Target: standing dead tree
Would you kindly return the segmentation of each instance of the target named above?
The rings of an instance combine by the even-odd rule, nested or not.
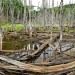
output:
[[[15,9],[14,5],[13,0],[10,1],[11,5],[10,8],[11,18],[12,28],[13,32],[15,28],[14,19],[14,7]]]
[[[63,0],[61,0],[60,5],[60,13],[59,18],[60,16],[59,21],[59,27],[60,35],[60,39],[61,41],[63,37],[63,33],[62,22],[63,18],[62,20],[63,8]]]
[[[48,1],[46,0],[42,0],[42,16],[43,20],[42,18],[43,22],[42,20],[44,26],[44,28],[47,24],[48,12],[47,11],[48,5]]]
[[[7,8],[6,15],[7,23],[10,22],[9,21],[9,17],[8,16],[9,10],[8,12],[9,8],[8,10],[8,5],[7,3]],[[8,30],[8,24],[7,24],[6,31]]]
[[[53,31],[54,19],[54,0],[52,0],[52,19],[51,30],[51,40],[53,35]]]
[[[69,32],[69,28],[71,24],[71,14],[70,5],[71,3],[69,1],[69,10],[67,16],[67,24],[68,30]]]
[[[17,23],[19,23],[20,19],[20,10],[18,5],[17,9],[18,7],[17,12],[17,18],[16,16],[17,20]],[[22,0],[18,0],[19,4],[21,1]]]
[[[25,31],[26,29],[26,25],[27,21],[26,10],[26,6],[27,2],[28,1],[24,0],[24,12],[23,17],[24,15],[23,19],[23,23]]]
[[[30,37],[32,37],[32,28],[31,17],[31,10],[32,4],[32,0],[29,0],[29,25],[30,33]]]
[[[2,0],[0,0],[0,24],[1,24],[1,20],[2,14],[1,8],[2,4]],[[1,29],[1,25],[0,26]]]
[[[1,25],[2,13],[2,9],[1,8],[2,4],[2,0],[0,0],[0,50],[2,50],[2,32]]]

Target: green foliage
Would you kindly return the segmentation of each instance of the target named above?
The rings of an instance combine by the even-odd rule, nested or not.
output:
[[[4,29],[4,31],[8,30],[6,31],[12,31],[12,25],[11,24],[8,24],[0,26]],[[21,24],[16,24],[15,26],[15,30],[18,31],[20,31],[23,27],[23,25]]]
[[[73,12],[75,13],[75,4],[67,4],[69,5],[64,5],[63,8],[62,12],[63,10],[63,15],[65,15],[69,13],[70,12],[68,11]],[[60,13],[60,7],[56,7],[55,6],[54,11]]]
[[[21,0],[2,0],[2,6],[3,12],[5,17],[7,17],[7,14],[10,21],[11,15],[11,11],[14,7],[14,14],[15,12],[14,17],[16,19],[19,11],[20,13],[20,19],[22,15],[23,17],[23,12],[24,8],[23,3],[22,4]]]
[[[11,22],[11,10],[14,10],[14,18],[15,22],[16,22],[18,14],[19,12],[19,20],[22,20],[24,15],[24,6],[21,0],[2,0],[2,8],[3,10],[2,11],[5,17],[7,18],[8,16],[8,21]],[[29,18],[29,12],[30,8],[32,11],[34,6],[26,6],[26,15],[28,20]],[[34,14],[34,12],[30,12],[33,14]]]

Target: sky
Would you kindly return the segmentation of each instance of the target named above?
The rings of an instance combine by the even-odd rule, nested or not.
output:
[[[40,7],[42,3],[42,0],[32,0],[32,5],[37,6],[39,5]],[[67,4],[71,3],[75,3],[75,0],[63,0],[64,5]],[[56,8],[57,4],[59,6],[61,0],[54,0],[54,5]],[[50,8],[52,4],[52,0],[50,0]]]

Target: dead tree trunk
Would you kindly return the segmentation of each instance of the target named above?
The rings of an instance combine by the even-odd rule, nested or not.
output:
[[[0,29],[0,50],[2,50],[2,31]]]
[[[73,70],[75,66],[75,61],[69,63],[63,64],[52,66],[37,66],[30,64],[23,63],[15,60],[13,60],[9,58],[8,58],[5,56],[0,55],[0,60],[2,60],[8,63],[13,64],[12,68],[11,66],[5,67],[7,66],[0,66],[0,67],[11,70],[18,70],[16,69],[21,70],[22,70],[35,73],[42,73],[40,74],[44,73],[42,74],[48,73],[63,73],[68,72]],[[53,75],[54,75],[55,74],[53,74]]]
[[[62,10],[63,6],[63,0],[61,0],[60,5],[60,18],[59,22],[60,20],[59,25],[60,36],[60,40],[64,39],[63,38],[63,31],[62,24],[62,20],[63,8]]]
[[[27,20],[26,13],[26,6],[27,2],[28,1],[24,0],[24,13],[23,17],[24,15],[23,20],[24,30],[26,30],[26,24]]]
[[[7,6],[7,13],[6,11],[7,15],[7,23],[6,32],[8,29],[8,18],[9,20],[8,14],[9,10],[8,12],[8,3]]]
[[[13,32],[15,28],[14,19],[14,4],[11,0],[10,12],[11,12],[11,20],[12,26],[12,30]]]
[[[31,10],[32,4],[32,0],[29,0],[29,20],[30,32],[30,37],[32,37],[32,28],[31,17]]]
[[[17,18],[17,23],[19,23],[19,21],[20,11],[18,9]]]
[[[2,51],[2,36],[1,25],[2,13],[1,9],[2,5],[2,0],[0,0],[0,48]]]
[[[1,8],[2,6],[2,0],[0,0],[0,24],[1,24],[2,14]],[[1,29],[1,25],[0,26]]]
[[[47,41],[40,46],[39,49],[38,49],[31,54],[27,56],[29,57],[25,60],[29,61],[32,61],[37,59],[41,54],[41,53],[45,51],[48,46],[49,48],[49,44],[51,44],[55,42],[59,37],[59,35],[56,36],[52,39],[47,40]]]
[[[44,28],[47,24],[47,14],[48,16],[47,11],[47,4],[48,6],[47,0],[42,0],[42,4],[43,12],[42,10],[43,16],[42,15],[43,20],[42,18],[43,22]]]
[[[54,19],[54,0],[52,0],[52,19],[51,30],[51,40],[53,35],[53,31]]]

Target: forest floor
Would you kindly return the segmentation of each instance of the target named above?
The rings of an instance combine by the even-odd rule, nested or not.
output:
[[[30,43],[31,42],[31,44],[34,43],[34,41],[40,41],[41,42],[41,45],[40,46],[42,48],[36,49],[39,50],[41,52],[40,49],[41,49],[46,46],[45,45],[48,44],[46,43],[47,41],[50,42],[48,41],[50,39],[50,27],[43,27],[43,26],[40,26],[40,27],[38,26],[38,27],[36,27],[36,29],[34,30],[32,38],[30,37],[28,32],[24,32],[24,31],[22,31],[23,25],[20,24],[16,25],[16,28],[15,28],[16,30],[15,31],[16,31],[16,33],[15,32],[12,32],[12,26],[9,25],[8,29],[7,29],[7,32],[6,32],[6,29],[7,27],[5,25],[2,25],[2,27],[4,29],[4,39],[3,39],[3,44],[5,44],[7,48],[8,47],[6,51],[4,50],[4,52],[1,50],[1,52],[2,52],[1,55],[3,54],[3,55],[8,56],[10,58],[17,60],[18,59],[17,56],[22,56],[19,51],[19,53],[14,53],[18,51],[11,51],[11,50],[10,51],[7,51],[8,49],[11,49],[11,48],[8,48],[12,46],[12,50],[15,50],[16,49],[16,50],[20,50],[21,51],[21,49],[24,47],[25,41],[26,43]],[[69,60],[69,63],[70,61],[74,61],[75,60],[75,51],[74,50],[75,50],[75,28],[73,28],[71,27],[71,28],[69,28],[65,26],[63,27],[63,31],[64,31],[64,38],[61,44],[62,46],[67,44],[70,44],[70,43],[74,44],[74,48],[70,49],[69,51],[67,51],[64,53],[63,54],[58,53],[58,55],[56,55],[56,57],[53,55],[53,57],[47,58],[47,60],[45,60],[45,58],[44,58],[44,61],[46,61],[46,62],[44,62],[42,61],[41,64],[40,64],[40,62],[39,63],[36,63],[37,61],[34,60],[32,62],[27,62],[31,64],[36,64],[34,65],[35,66],[35,65],[39,65],[40,64],[40,65],[49,65],[47,63],[51,62],[51,66],[52,64],[58,64],[55,62],[62,63],[63,62],[64,63],[63,61],[65,60],[66,61]],[[39,53],[38,51],[30,51],[28,50],[28,51],[26,51],[28,53],[28,51],[29,51],[29,57],[28,58],[30,59],[30,56],[32,56],[33,59],[35,59],[33,58],[34,57],[36,58],[37,54],[39,55],[38,53]],[[54,27],[54,36],[56,36],[57,34],[59,34],[59,28],[57,26],[56,27]],[[55,43],[55,42],[49,45],[52,46],[55,51],[57,50],[57,42]],[[37,75],[37,74],[28,74],[28,75]],[[43,54],[45,53],[46,55],[48,55],[47,51],[46,53],[45,52]],[[7,65],[5,62],[3,62],[5,65]],[[24,59],[26,58],[23,55]],[[56,75],[54,72],[53,75]],[[45,74],[41,74],[41,75],[45,75]],[[21,47],[18,46],[21,45]],[[56,39],[57,41],[59,41]],[[45,55],[43,55],[45,57]],[[7,61],[9,61],[8,59]],[[38,75],[40,75],[39,73]],[[72,75],[74,75],[73,73]],[[10,45],[10,46],[7,46]],[[5,48],[5,45],[4,48]],[[51,75],[51,74],[48,74]],[[35,32],[35,31],[37,31]],[[15,47],[13,48],[13,47]],[[4,60],[4,58],[3,59]],[[19,61],[21,61],[19,60]],[[25,63],[27,63],[25,62]],[[8,65],[10,65],[8,64]],[[55,66],[53,65],[53,66]],[[43,67],[41,66],[41,67]],[[72,70],[72,71],[74,71]],[[11,41],[12,40],[12,41]],[[10,43],[11,43],[11,44]],[[17,47],[17,48],[16,47]],[[19,48],[18,47],[19,47]],[[62,53],[62,52],[61,52]],[[4,53],[4,54],[3,53]],[[34,55],[35,54],[35,55]],[[43,59],[43,58],[42,59]],[[30,61],[30,60],[29,60]],[[12,62],[13,63],[13,62]],[[44,64],[43,64],[44,63]],[[49,64],[50,65],[50,64]],[[9,72],[9,71],[8,71]],[[57,75],[58,75],[58,74]]]

